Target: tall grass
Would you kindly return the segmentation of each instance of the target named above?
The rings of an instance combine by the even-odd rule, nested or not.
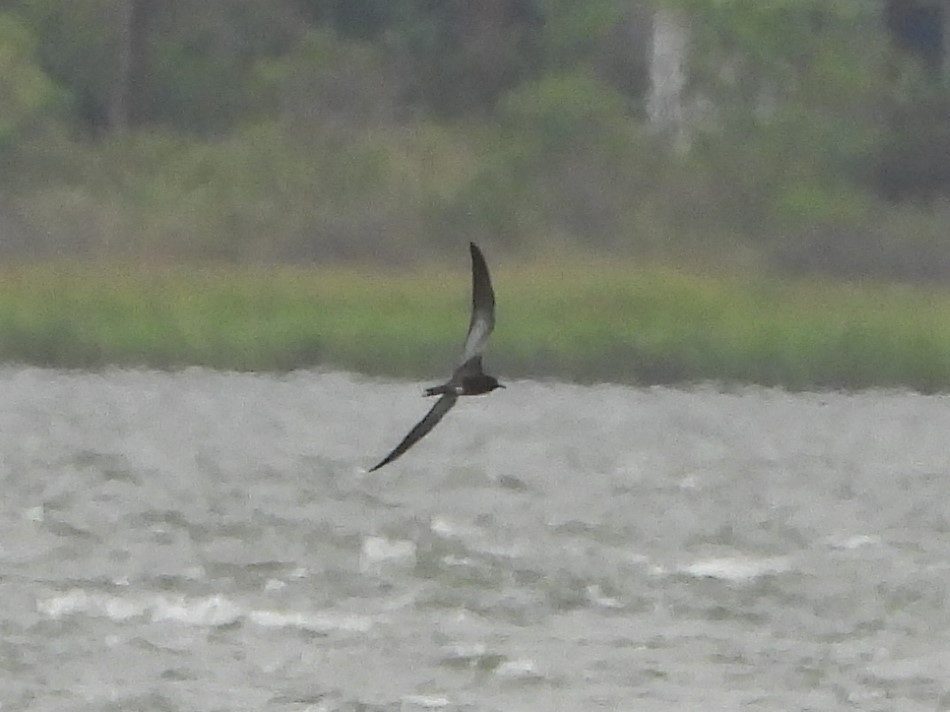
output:
[[[950,389],[950,292],[920,287],[810,281],[771,281],[734,274],[711,274],[673,269],[563,260],[557,263],[497,268],[498,323],[487,359],[501,376],[529,376],[648,383],[670,383],[712,380],[803,388],[899,386],[928,391]],[[0,360],[60,367],[96,368],[109,364],[171,368],[193,365],[245,370],[279,370],[317,366],[341,367],[374,374],[437,378],[449,371],[468,325],[469,276],[466,270],[431,267],[408,274],[375,269],[165,267],[157,269],[123,265],[46,264],[5,268],[0,275]]]

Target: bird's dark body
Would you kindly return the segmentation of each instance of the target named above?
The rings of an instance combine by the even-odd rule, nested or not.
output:
[[[493,330],[495,318],[495,298],[487,265],[481,252],[474,243],[469,243],[472,262],[472,312],[468,331],[459,363],[448,382],[425,389],[424,396],[441,396],[427,414],[384,459],[369,471],[374,471],[398,458],[429,432],[455,404],[460,396],[481,395],[503,387],[495,377],[484,373],[482,366],[482,352],[489,336]]]
[[[425,396],[441,395],[448,393],[467,396],[482,395],[490,392],[502,386],[495,377],[484,374],[480,374],[462,378],[460,383],[456,383],[450,382],[436,386],[430,387],[425,390]]]

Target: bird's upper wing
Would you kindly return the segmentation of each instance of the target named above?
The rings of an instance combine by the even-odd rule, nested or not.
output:
[[[410,448],[419,440],[429,433],[442,418],[456,403],[458,396],[453,393],[448,393],[439,398],[427,414],[382,461],[368,471],[372,472],[376,470],[398,458]]]
[[[459,363],[459,368],[481,354],[488,338],[494,328],[495,318],[495,298],[487,265],[481,251],[474,243],[470,243],[470,248],[472,263],[473,286],[472,291],[472,312],[468,331]]]

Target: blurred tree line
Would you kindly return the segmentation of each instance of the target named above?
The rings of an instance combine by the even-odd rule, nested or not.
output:
[[[0,0],[0,243],[7,254],[241,260],[405,259],[467,239],[490,240],[521,252],[582,249],[695,260],[752,263],[778,269],[930,277],[950,275],[950,101],[943,48],[947,9],[943,0],[584,0]],[[648,121],[655,12],[673,13],[689,37],[682,105],[686,139],[675,141]]]

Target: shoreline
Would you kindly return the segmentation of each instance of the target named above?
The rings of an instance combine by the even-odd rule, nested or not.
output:
[[[513,377],[666,385],[711,382],[805,389],[909,388],[923,392],[950,390],[950,291],[935,286],[780,279],[643,265],[567,262],[495,268],[499,320],[485,359],[494,371]],[[337,368],[375,376],[426,378],[450,371],[465,333],[470,299],[468,276],[462,269],[440,267],[398,272],[382,268],[358,268],[134,266],[60,263],[0,267],[0,362],[65,368],[142,367],[165,369],[199,366],[242,371],[281,371],[317,367]]]

